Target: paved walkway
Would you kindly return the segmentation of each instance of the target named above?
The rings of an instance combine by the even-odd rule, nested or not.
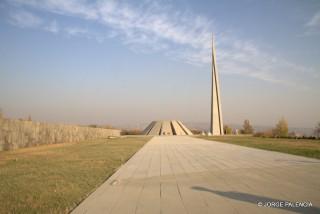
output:
[[[129,214],[133,213],[146,214],[160,213],[167,214],[175,214],[186,213],[190,214],[217,213],[320,213],[320,160],[312,159],[255,149],[223,143],[209,141],[183,136],[155,137],[138,152],[111,177],[75,209],[72,213],[109,213],[118,214],[122,213]],[[312,208],[287,207],[283,204],[281,208],[258,207],[256,203],[277,202],[278,200],[284,203],[295,202],[312,202]]]

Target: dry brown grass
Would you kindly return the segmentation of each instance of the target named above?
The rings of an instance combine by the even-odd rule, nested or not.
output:
[[[14,151],[0,152],[0,213],[67,213],[72,209],[91,192],[107,179],[119,166],[125,162],[140,148],[151,138],[147,137],[128,137],[126,138],[104,139],[88,141],[78,143],[47,145],[37,147],[21,149]]]
[[[227,136],[200,136],[200,138],[228,143],[245,146],[268,150],[281,152],[309,157],[320,159],[320,140],[300,139],[273,138],[267,138],[247,136],[231,136],[225,135]]]

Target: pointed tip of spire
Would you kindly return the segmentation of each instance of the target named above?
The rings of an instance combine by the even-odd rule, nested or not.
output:
[[[214,40],[215,36],[214,38],[214,32],[212,32],[212,48],[213,48],[215,44]]]

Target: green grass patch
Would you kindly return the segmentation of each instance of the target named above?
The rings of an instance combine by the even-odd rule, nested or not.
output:
[[[223,142],[238,145],[250,147],[267,150],[280,152],[297,155],[314,158],[320,159],[320,140],[300,139],[296,139],[274,138],[267,138],[248,136],[231,136],[225,135],[227,136],[199,136],[199,138],[215,141]]]
[[[118,167],[125,162],[147,142],[152,138],[148,137],[127,137],[125,138],[103,139],[87,141],[79,143],[60,144],[21,149],[14,151],[0,152],[0,213],[68,213],[109,177],[115,172]]]

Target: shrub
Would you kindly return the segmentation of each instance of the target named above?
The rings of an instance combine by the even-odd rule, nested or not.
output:
[[[121,135],[142,135],[143,133],[143,131],[139,129],[125,129],[121,131]]]
[[[265,137],[269,138],[274,137],[273,134],[272,130],[269,130],[261,132],[257,132],[252,136],[257,137]]]
[[[224,125],[224,133],[227,134],[232,134],[232,128],[227,125]]]
[[[196,129],[192,129],[191,131],[194,135],[198,135],[202,133],[204,131]]]

